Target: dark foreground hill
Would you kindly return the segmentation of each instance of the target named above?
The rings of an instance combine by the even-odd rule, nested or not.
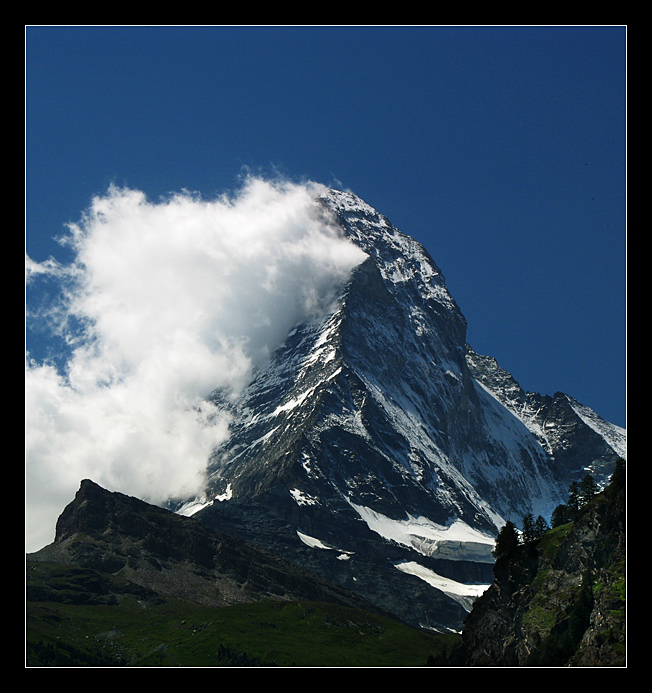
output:
[[[460,635],[434,635],[381,614],[361,598],[311,575],[266,552],[186,518],[85,481],[58,521],[56,539],[51,545],[27,557],[27,665],[36,667],[259,666],[365,667],[388,666],[521,667],[576,666],[580,667],[625,666],[626,609],[625,568],[626,542],[624,477],[613,476],[611,484],[584,506],[573,521],[554,528],[535,541],[515,544],[497,556],[494,583],[475,603]]]
[[[436,636],[412,628],[383,615],[360,598],[307,573],[273,555],[211,529],[193,518],[186,518],[119,493],[110,493],[90,481],[83,481],[74,501],[64,511],[58,521],[55,542],[27,558],[27,666],[424,666],[443,657],[459,641],[454,637]]]
[[[89,480],[83,480],[74,500],[63,511],[57,522],[55,541],[37,552],[28,555],[28,560],[53,562],[94,570],[101,574],[121,577],[140,587],[165,597],[181,599],[209,606],[222,606],[259,601],[263,599],[288,600],[306,599],[333,602],[348,606],[373,608],[363,600],[341,588],[327,583],[265,551],[213,529],[202,523],[120,493],[111,493]]]

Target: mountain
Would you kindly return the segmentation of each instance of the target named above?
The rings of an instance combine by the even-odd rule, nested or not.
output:
[[[507,518],[517,522],[528,513],[549,518],[554,508],[565,501],[569,484],[590,472],[601,485],[608,479],[617,460],[625,457],[625,433],[567,395],[544,396],[525,392],[493,358],[477,354],[466,342],[466,320],[447,289],[444,276],[426,250],[355,195],[330,189],[316,200],[320,215],[366,253],[327,312],[296,326],[239,397],[217,390],[211,398],[231,415],[230,437],[211,457],[205,499],[170,506],[220,530],[250,541],[348,590],[409,623],[440,631],[460,631],[472,604],[493,580],[493,549],[496,535]]]
[[[78,602],[112,603],[117,600],[109,576],[118,576],[130,586],[121,592],[151,598],[155,596],[180,599],[207,606],[220,607],[266,600],[310,600],[328,602],[374,611],[372,607],[357,596],[322,580],[270,553],[212,529],[203,523],[120,493],[108,491],[90,480],[83,480],[75,497],[58,518],[54,543],[27,555],[28,561],[73,566],[97,572],[96,580],[87,585],[93,598],[74,598]],[[40,601],[38,594],[28,589],[28,601]],[[103,579],[107,589],[92,590]],[[58,601],[50,594],[47,601]]]
[[[89,480],[83,480],[76,495],[58,518],[55,542],[26,557],[26,665],[32,667],[267,666],[424,666],[430,661],[445,660],[460,643],[459,636],[435,635],[413,628],[381,612],[355,594],[328,583],[270,553],[212,529],[205,524],[123,494],[108,491]]]
[[[463,646],[454,655],[459,666],[602,666],[625,666],[626,620],[625,560],[626,556],[626,512],[624,474],[615,474],[608,487],[584,506],[574,521],[554,528],[535,541],[520,543],[496,559],[494,583],[475,603],[463,630]]]

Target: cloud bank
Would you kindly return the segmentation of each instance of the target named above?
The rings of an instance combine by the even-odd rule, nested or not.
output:
[[[216,388],[224,388],[236,395],[297,322],[310,318],[330,305],[338,288],[364,256],[321,215],[314,201],[320,186],[273,182],[252,178],[235,194],[208,201],[185,192],[154,203],[138,190],[112,188],[94,199],[79,223],[70,225],[63,240],[73,252],[73,260],[64,266],[54,261],[27,263],[27,281],[56,280],[60,298],[37,317],[64,337],[69,347],[63,365],[26,360],[26,550],[35,550],[53,540],[56,517],[73,497],[82,478],[91,478],[107,488],[160,504],[171,497],[191,497],[202,492],[206,466],[211,450],[228,436],[228,417],[204,399]]]

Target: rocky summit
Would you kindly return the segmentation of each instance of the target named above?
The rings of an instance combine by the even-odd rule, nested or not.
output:
[[[590,472],[599,484],[605,484],[617,460],[626,456],[625,432],[566,394],[542,395],[526,392],[493,358],[477,354],[466,341],[466,320],[447,288],[444,276],[423,246],[396,228],[387,218],[352,194],[329,189],[315,201],[317,213],[364,252],[364,259],[353,271],[328,309],[297,325],[237,399],[228,392],[214,391],[212,400],[231,414],[230,437],[211,455],[206,497],[170,507],[231,535],[241,537],[350,591],[409,623],[438,631],[460,631],[474,601],[493,582],[493,549],[498,532],[508,518],[518,523],[527,514],[549,518],[554,508],[565,501],[569,484]]]

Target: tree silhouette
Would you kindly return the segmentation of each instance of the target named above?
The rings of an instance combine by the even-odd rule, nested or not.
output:
[[[568,506],[564,504],[559,504],[554,510],[551,517],[551,523],[553,528],[566,524],[572,520],[572,518]]]
[[[522,522],[523,542],[528,543],[536,539],[535,527],[535,523],[534,516],[530,513],[525,516],[524,517]]]
[[[523,526],[523,533],[522,538],[524,543],[527,543],[535,541],[541,538],[550,528],[546,520],[540,515],[535,520],[533,514],[529,512],[523,519],[522,528]]]
[[[577,481],[572,481],[570,485],[567,505],[570,513],[571,518],[575,518],[581,506],[581,492],[579,484]]]
[[[610,480],[610,487],[617,490],[617,489],[624,488],[626,483],[625,462],[622,458],[619,458],[616,463],[615,467]]]
[[[540,515],[536,518],[535,527],[535,536],[540,539],[550,528],[546,520]]]
[[[581,507],[585,505],[598,493],[599,489],[597,484],[591,474],[587,473],[580,483],[579,487],[580,495],[580,499]]]
[[[506,523],[500,531],[497,538],[493,554],[496,559],[508,556],[518,547],[519,543],[518,534],[515,526],[511,521],[507,521]]]

